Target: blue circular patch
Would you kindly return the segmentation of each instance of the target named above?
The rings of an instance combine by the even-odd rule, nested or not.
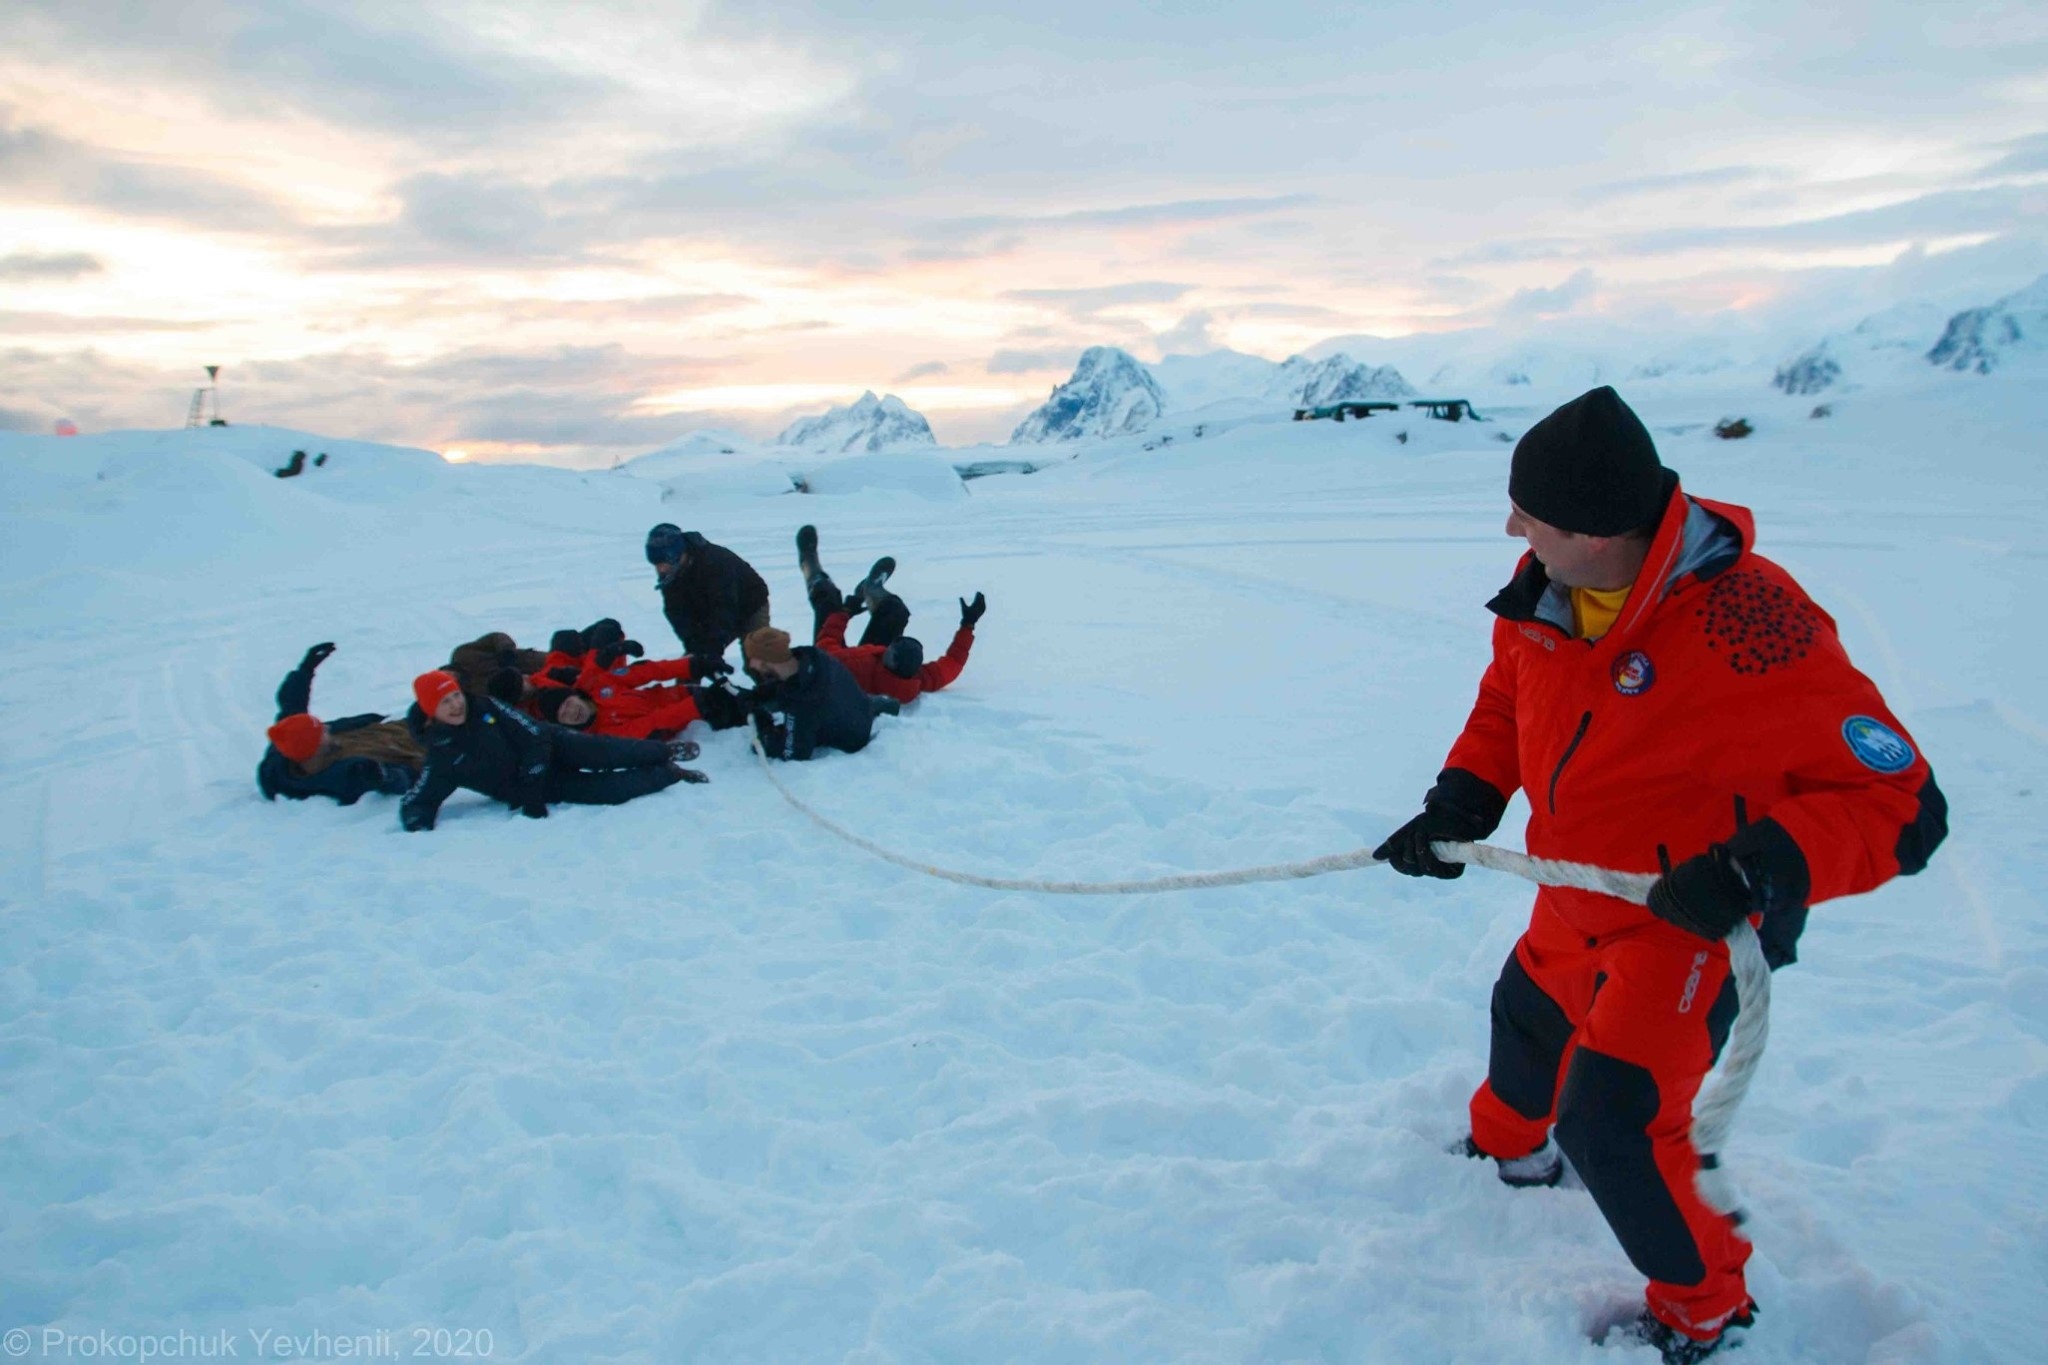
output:
[[[1648,655],[1640,651],[1632,651],[1617,658],[1611,669],[1611,678],[1617,691],[1626,696],[1635,696],[1645,691],[1654,683],[1656,676],[1655,669]]]
[[[1858,715],[1845,720],[1842,727],[1843,737],[1858,760],[1873,771],[1885,774],[1901,772],[1916,762],[1916,752],[1906,739],[1881,721],[1868,716]]]

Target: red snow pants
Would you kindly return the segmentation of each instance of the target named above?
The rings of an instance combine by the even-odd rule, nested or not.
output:
[[[1737,1000],[1727,950],[1651,917],[1595,939],[1565,922],[1548,888],[1538,894],[1530,925],[1505,964],[1493,992],[1489,1074],[1469,1105],[1474,1141],[1487,1154],[1507,1159],[1533,1153],[1551,1128],[1635,1267],[1648,1278],[1648,1307],[1664,1323],[1698,1339],[1711,1338],[1731,1315],[1749,1306],[1743,1270],[1751,1249],[1733,1219],[1704,1202],[1695,1185],[1701,1162],[1690,1137],[1693,1101],[1735,1018]]]

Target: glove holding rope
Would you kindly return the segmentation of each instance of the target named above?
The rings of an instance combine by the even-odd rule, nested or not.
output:
[[[1424,811],[1399,828],[1374,850],[1374,858],[1388,862],[1401,875],[1454,879],[1464,875],[1465,865],[1441,861],[1430,846],[1433,842],[1474,842],[1484,838],[1496,828],[1506,808],[1506,798],[1490,784],[1465,769],[1446,768],[1425,797]]]
[[[1778,821],[1766,818],[1753,823],[1742,822],[1730,840],[1710,845],[1706,852],[1672,865],[1661,846],[1658,854],[1665,870],[1648,895],[1648,909],[1665,921],[1709,941],[1723,940],[1739,922],[1753,914],[1803,912],[1810,889],[1810,873],[1801,849]],[[1766,955],[1777,960],[1783,945],[1771,943],[1766,933]],[[1783,953],[1772,967],[1794,959],[1792,953]]]

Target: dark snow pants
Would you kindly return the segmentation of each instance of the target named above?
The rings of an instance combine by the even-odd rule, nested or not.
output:
[[[870,614],[859,645],[887,645],[902,637],[910,620],[910,610],[898,596],[885,590]],[[828,617],[844,608],[845,598],[828,575],[821,575],[810,587],[810,600],[814,610],[813,642],[821,634]]]
[[[1727,949],[1656,920],[1592,941],[1558,916],[1547,891],[1539,892],[1529,928],[1504,966],[1493,991],[1490,1072],[1470,1103],[1473,1138],[1482,1151],[1509,1159],[1536,1151],[1551,1128],[1635,1267],[1648,1278],[1647,1303],[1659,1319],[1695,1338],[1707,1338],[1750,1302],[1742,1272],[1751,1250],[1733,1218],[1708,1205],[1695,1184],[1702,1160],[1691,1141],[1692,1102],[1733,1026],[1737,1002]]]
[[[566,730],[554,737],[552,765],[543,788],[547,803],[618,804],[664,789],[679,780],[666,745],[657,741],[602,736]]]

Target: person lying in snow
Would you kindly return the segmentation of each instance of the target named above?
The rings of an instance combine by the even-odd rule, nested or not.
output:
[[[694,533],[664,522],[650,529],[645,544],[646,560],[655,567],[665,615],[687,654],[720,657],[735,640],[770,624],[769,592],[763,579],[741,556]]]
[[[518,701],[517,690],[509,698],[504,694],[518,685],[504,675],[508,669],[529,675],[545,666],[546,655],[537,650],[520,648],[509,634],[492,632],[455,648],[443,670],[456,677],[463,690],[475,701],[495,696],[502,700]]]
[[[768,626],[750,633],[743,644],[746,670],[756,681],[752,716],[763,751],[770,757],[793,761],[808,761],[820,745],[858,753],[871,739],[873,716],[897,710],[893,700],[866,695],[846,667],[819,649],[807,646],[792,648],[788,633]]]
[[[420,778],[400,803],[401,826],[409,832],[434,829],[441,804],[458,788],[471,789],[513,806],[530,818],[545,818],[553,803],[618,804],[661,790],[679,781],[698,783],[709,781],[703,773],[676,765],[696,755],[698,746],[680,740],[672,744],[583,734],[536,720],[492,697],[473,705],[452,673],[438,670],[420,675],[413,684],[419,712],[425,717],[426,759]]]
[[[815,646],[847,667],[865,693],[905,703],[949,685],[960,675],[972,649],[975,625],[987,609],[984,595],[978,591],[972,601],[960,599],[961,623],[943,656],[926,664],[920,641],[904,634],[910,618],[909,608],[884,586],[896,565],[892,557],[879,558],[852,595],[843,596],[818,561],[816,529],[808,524],[797,531],[799,559],[814,612]],[[852,615],[869,612],[869,621],[859,645],[849,646],[845,639]]]
[[[667,738],[701,718],[718,730],[742,723],[748,711],[720,681],[733,671],[722,658],[689,657],[664,661],[639,659],[644,651],[637,641],[625,639],[617,622],[606,618],[582,632],[558,631],[552,639],[547,671],[533,676],[528,711],[567,728],[632,738]]]
[[[352,805],[368,791],[400,796],[413,786],[424,760],[424,750],[402,723],[386,721],[380,713],[367,713],[323,723],[309,713],[311,684],[318,666],[335,651],[334,643],[324,642],[309,648],[298,667],[285,676],[277,692],[278,720],[268,730],[269,745],[258,765],[257,782],[267,801],[281,796],[297,800],[328,795],[343,805]]]

